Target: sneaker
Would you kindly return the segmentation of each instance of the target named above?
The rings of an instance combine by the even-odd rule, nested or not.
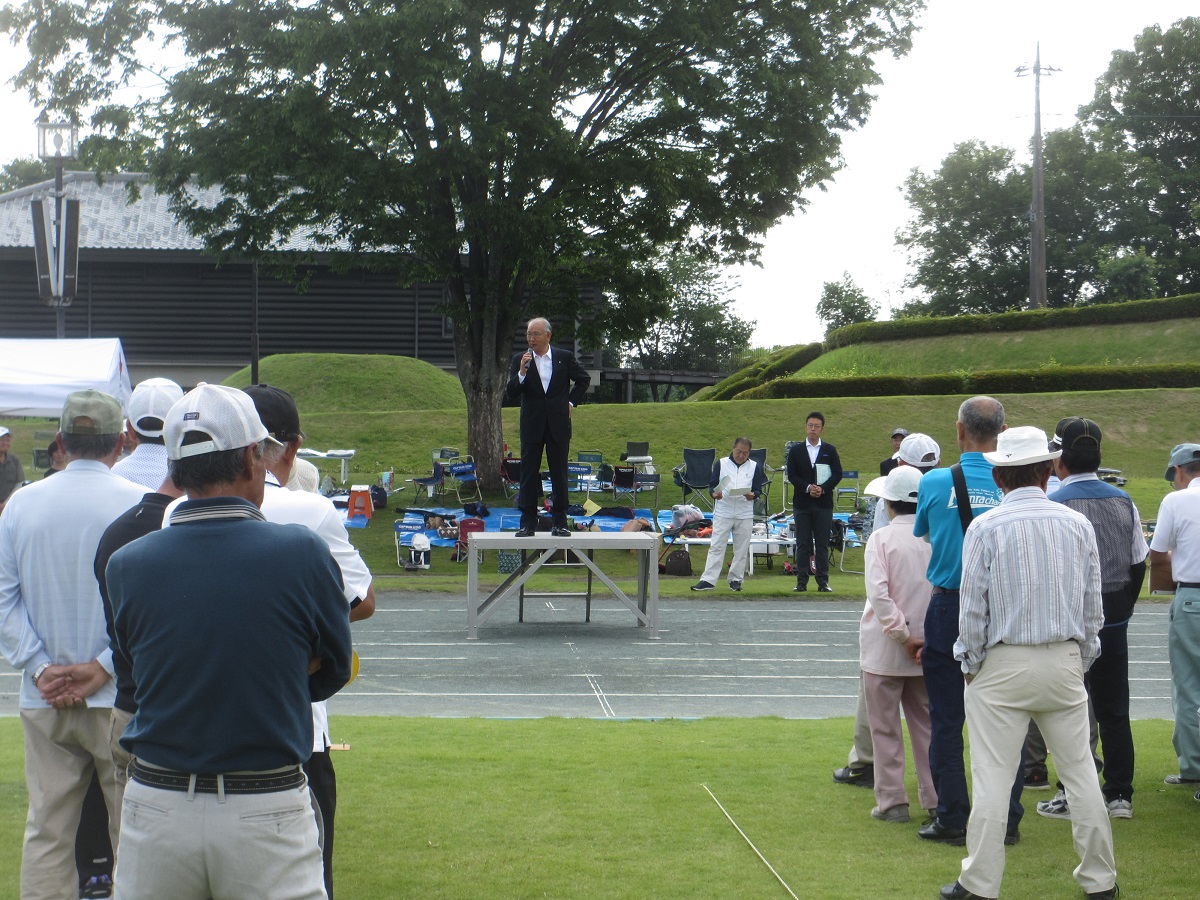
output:
[[[731,581],[729,584],[731,590],[739,593],[742,589],[742,581]]]
[[[1196,802],[1200,803],[1200,791],[1198,791],[1194,797],[1194,798]]]
[[[827,584],[818,585],[817,591],[824,593],[832,593],[833,589]]]
[[[833,780],[838,783],[868,788],[874,788],[874,774],[873,765],[855,768],[845,767],[833,771]]]
[[[1200,784],[1200,779],[1187,778],[1179,774],[1174,774],[1165,776],[1164,783],[1168,785],[1183,785]]]
[[[80,898],[108,898],[112,896],[113,884],[109,875],[94,875],[87,880],[80,890]]]
[[[878,806],[872,809],[870,814],[875,819],[891,823],[907,823],[911,820],[907,804],[900,804],[882,812]]]
[[[690,587],[692,591],[711,591],[715,589],[715,586],[711,583],[705,581],[701,581]]]
[[[1051,786],[1049,781],[1047,772],[1044,770],[1032,770],[1025,774],[1024,789],[1029,790],[1048,790]]]
[[[1120,896],[1120,890],[1118,885],[1114,884],[1113,888],[1103,891],[1088,893],[1085,896],[1091,900],[1114,900]]]
[[[1106,802],[1108,813],[1110,819],[1130,819],[1133,817],[1131,800],[1116,798]]]
[[[1064,790],[1059,790],[1054,798],[1048,801],[1041,801],[1037,803],[1037,813],[1042,816],[1057,819],[1070,819],[1070,812],[1067,799]]]
[[[799,583],[793,588],[793,592],[807,592],[807,585],[803,583]]]

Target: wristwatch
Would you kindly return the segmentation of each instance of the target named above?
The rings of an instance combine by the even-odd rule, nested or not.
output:
[[[40,678],[51,665],[51,663],[43,663],[36,669],[32,675],[32,683],[36,686]]]

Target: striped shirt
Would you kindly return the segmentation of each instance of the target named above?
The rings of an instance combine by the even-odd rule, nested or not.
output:
[[[1038,487],[1025,487],[1007,493],[997,508],[972,523],[964,537],[959,628],[955,651],[965,673],[977,674],[988,649],[996,644],[1035,645],[1073,640],[1079,642],[1085,672],[1099,655],[1098,634],[1103,622],[1099,557],[1094,531],[1087,519],[1064,505],[1050,501]]]

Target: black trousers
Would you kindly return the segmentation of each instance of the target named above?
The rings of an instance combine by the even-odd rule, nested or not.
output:
[[[333,852],[335,828],[336,794],[336,778],[329,749],[322,752],[314,752],[303,765],[303,769],[308,779],[310,790],[322,815],[324,881],[329,900],[333,900]]]
[[[796,538],[796,563],[798,584],[803,585],[807,584],[809,573],[808,558],[810,554],[815,554],[816,581],[818,585],[827,585],[829,577],[829,544],[833,518],[833,508],[820,508],[800,509],[794,507],[794,523]]]
[[[111,877],[113,870],[113,851],[109,835],[109,812],[97,776],[94,772],[82,806],[80,822],[77,830],[75,852],[79,882],[81,887],[93,876],[106,875]]]
[[[521,512],[521,526],[533,528],[536,524],[538,501],[541,495],[541,465],[544,454],[551,479],[551,500],[554,524],[563,526],[567,524],[569,435],[565,441],[556,440],[547,426],[541,435],[531,439],[523,434],[521,450],[521,481],[518,501]]]

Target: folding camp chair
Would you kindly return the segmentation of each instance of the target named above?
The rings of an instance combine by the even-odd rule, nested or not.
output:
[[[835,496],[835,508],[841,510],[848,510],[857,511],[860,493],[859,470],[844,470],[842,480],[834,490]],[[851,479],[854,482],[852,486],[848,483]]]
[[[684,503],[694,502],[712,512],[714,502],[709,490],[709,486],[716,454],[715,448],[703,449],[684,448],[683,452],[684,462],[673,469],[675,483],[681,487]],[[689,494],[693,494],[695,499],[689,498]]]
[[[613,472],[611,488],[614,502],[619,502],[619,498],[623,495],[627,497],[631,508],[636,506],[635,497],[637,490],[637,472],[634,465],[626,464],[618,464],[613,466]]]
[[[651,504],[651,508],[657,510],[659,505],[659,488],[661,477],[659,473],[639,472],[635,473],[636,493],[653,491],[653,500]]]
[[[769,504],[769,497],[773,476],[776,471],[766,463],[767,453],[766,447],[750,450],[750,458],[756,462],[766,477],[764,488],[754,504],[754,518],[759,519],[765,519],[770,515]]]
[[[469,545],[469,534],[483,532],[487,529],[483,519],[476,517],[465,517],[458,520],[459,535],[456,541],[453,559],[456,562],[463,562],[468,559]],[[482,551],[478,551],[481,563],[482,561]]]
[[[626,451],[621,458],[622,462],[634,465],[643,471],[652,470],[653,459],[649,452],[649,442],[643,441],[628,441]]]
[[[513,498],[518,494],[520,485],[520,460],[512,457],[506,457],[500,461],[500,471],[501,481],[506,497]]]
[[[594,469],[602,465],[604,461],[602,452],[598,450],[582,450],[577,453],[577,463],[591,465]]]
[[[433,499],[445,498],[445,468],[441,462],[434,460],[432,472],[430,476],[407,479],[412,484],[426,488],[428,498]]]
[[[467,458],[468,460],[452,463],[446,468],[454,484],[456,495],[459,505],[464,505],[468,502],[482,502],[482,496],[480,488],[478,475],[474,461]]]
[[[583,463],[571,462],[568,465],[568,480],[567,485],[568,493],[583,493],[587,499],[595,483],[592,465]]]

